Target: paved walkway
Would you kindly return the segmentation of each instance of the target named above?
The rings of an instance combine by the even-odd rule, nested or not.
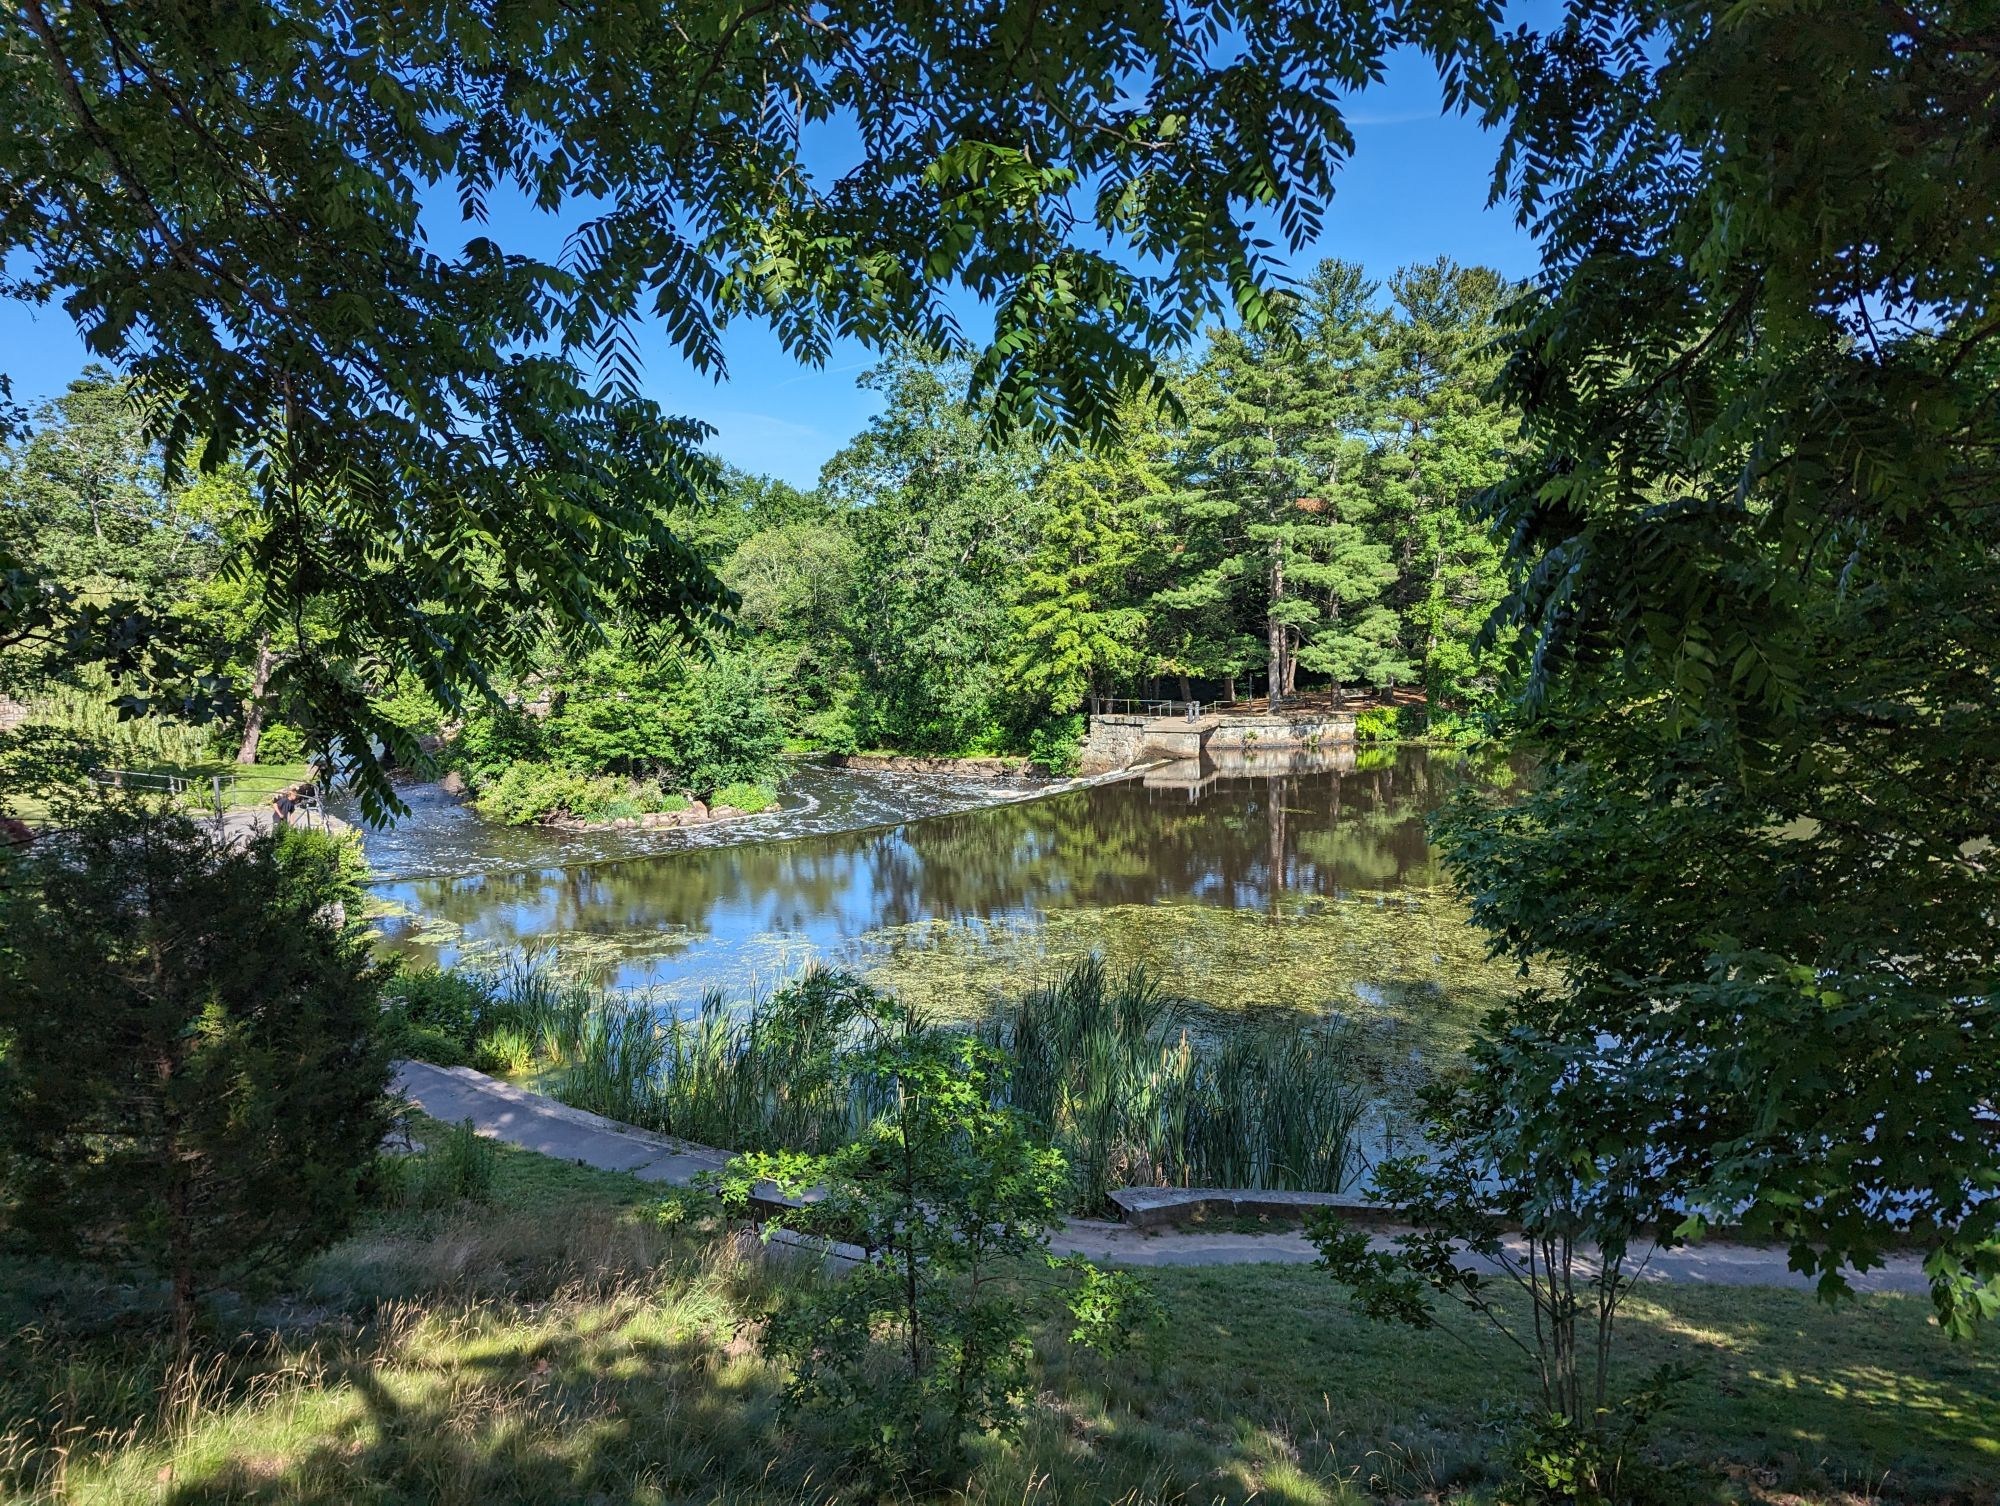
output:
[[[396,1087],[431,1117],[451,1123],[470,1120],[479,1132],[522,1148],[606,1170],[627,1172],[645,1181],[684,1184],[699,1172],[718,1169],[729,1159],[725,1152],[636,1129],[505,1083],[468,1068],[444,1068],[408,1060],[397,1065]],[[1235,1233],[1175,1229],[1141,1230],[1108,1221],[1075,1219],[1063,1226],[1051,1243],[1057,1253],[1076,1253],[1104,1263],[1138,1267],[1209,1266],[1261,1263],[1310,1264],[1318,1254],[1301,1232]],[[1783,1249],[1739,1244],[1712,1243],[1656,1253],[1643,1279],[1807,1288],[1813,1283],[1789,1270]],[[1899,1254],[1880,1269],[1851,1278],[1859,1291],[1927,1292],[1919,1257]],[[1385,1246],[1390,1236],[1383,1233],[1374,1242]]]

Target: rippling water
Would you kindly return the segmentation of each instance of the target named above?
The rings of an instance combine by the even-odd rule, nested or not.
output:
[[[1324,1009],[1392,1025],[1418,1048],[1506,988],[1507,974],[1488,963],[1425,838],[1425,817],[1467,772],[1457,760],[1415,748],[1356,760],[1351,748],[1311,759],[1253,758],[1225,767],[1186,764],[1049,793],[948,778],[799,768],[779,810],[711,830],[570,834],[491,827],[437,790],[412,791],[413,817],[367,839],[382,932],[391,944],[442,963],[473,961],[524,946],[550,947],[622,988],[654,987],[664,1001],[688,1000],[712,984],[737,992],[773,985],[811,959],[850,964],[936,1013],[965,1016],[1087,952],[1153,970],[1175,991],[1225,1010]]]

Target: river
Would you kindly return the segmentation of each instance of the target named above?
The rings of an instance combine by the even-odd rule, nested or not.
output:
[[[378,930],[388,944],[424,960],[470,965],[520,947],[545,948],[625,989],[649,989],[668,1008],[718,987],[737,997],[774,986],[812,960],[848,965],[938,1017],[967,1018],[1093,950],[1117,967],[1142,966],[1226,1023],[1277,1010],[1334,1013],[1375,1027],[1382,1047],[1426,1054],[1460,1038],[1469,1022],[1510,985],[1509,971],[1488,961],[1426,838],[1425,819],[1468,770],[1455,755],[1405,748],[1200,768],[1161,771],[1037,795],[954,779],[798,767],[779,811],[698,832],[561,833],[492,827],[431,786],[412,790],[413,816],[367,838]]]

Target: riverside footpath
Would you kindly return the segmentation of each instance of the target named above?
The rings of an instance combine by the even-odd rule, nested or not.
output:
[[[397,1064],[393,1088],[431,1118],[450,1123],[470,1122],[477,1133],[523,1149],[655,1183],[686,1185],[699,1173],[721,1169],[730,1153],[659,1135],[569,1106],[470,1069],[403,1060]],[[1174,1228],[1137,1228],[1106,1220],[1071,1219],[1057,1230],[1050,1245],[1057,1254],[1078,1254],[1098,1262],[1131,1267],[1311,1264],[1318,1254],[1301,1231],[1235,1232]],[[1790,1270],[1784,1249],[1757,1245],[1714,1242],[1655,1253],[1640,1279],[1810,1290],[1815,1282]],[[1921,1292],[1929,1290],[1918,1255],[1891,1255],[1882,1268],[1850,1277],[1859,1292]],[[1385,1225],[1375,1229],[1371,1242],[1385,1248],[1398,1230]]]

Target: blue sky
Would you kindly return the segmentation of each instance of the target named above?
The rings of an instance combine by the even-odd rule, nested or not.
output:
[[[1521,278],[1536,270],[1535,246],[1506,211],[1485,208],[1488,179],[1497,143],[1466,118],[1443,115],[1436,77],[1422,57],[1398,55],[1381,85],[1353,98],[1348,109],[1358,146],[1344,172],[1321,239],[1295,260],[1295,271],[1331,255],[1358,262],[1379,278],[1406,264],[1445,255]],[[876,396],[855,383],[871,362],[867,351],[854,343],[838,347],[819,370],[799,365],[762,328],[743,323],[727,334],[728,380],[720,384],[681,365],[662,338],[645,347],[648,392],[668,411],[704,419],[718,431],[711,447],[724,459],[746,470],[773,475],[802,486],[815,482],[821,465],[878,410]],[[86,354],[66,316],[57,308],[34,309],[0,299],[0,369],[12,378],[16,399],[30,403],[59,391],[85,364]],[[501,213],[484,231],[512,247],[547,252],[569,227]],[[442,249],[464,232],[452,223],[433,232]]]

